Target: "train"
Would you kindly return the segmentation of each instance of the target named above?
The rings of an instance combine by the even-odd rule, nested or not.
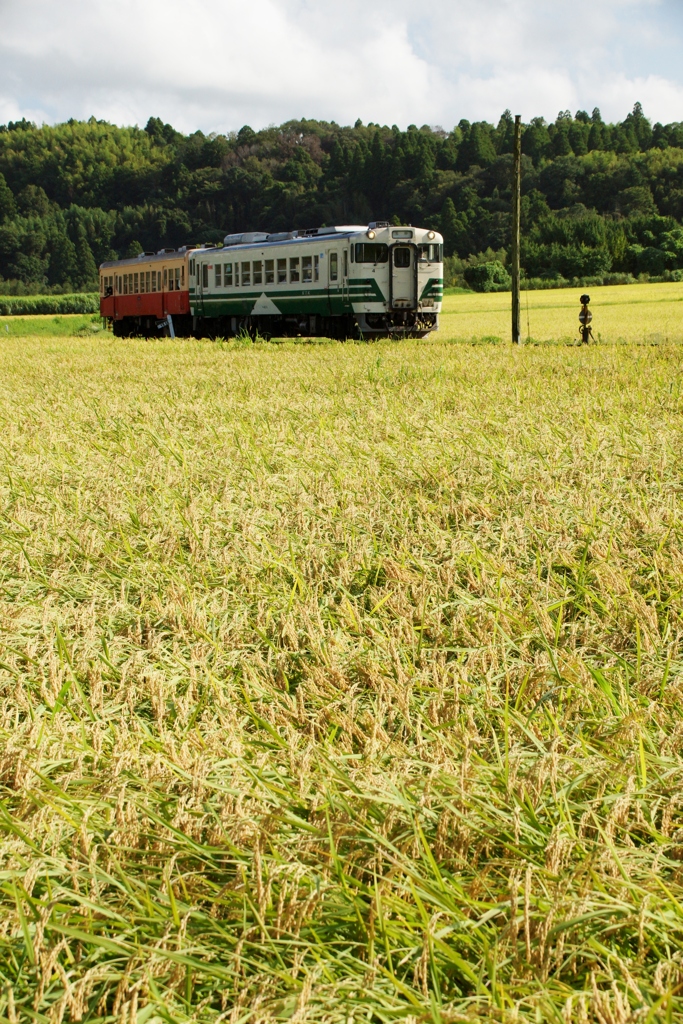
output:
[[[225,235],[222,247],[211,243],[140,253],[137,257],[103,263],[100,267],[100,313],[119,337],[167,335],[224,338],[245,334],[264,337],[321,336],[344,339],[395,336],[425,337],[438,328],[443,295],[443,237],[433,230],[374,221],[366,226],[338,226],[276,233],[254,232]]]

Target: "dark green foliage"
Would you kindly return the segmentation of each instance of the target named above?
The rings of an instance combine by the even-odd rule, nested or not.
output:
[[[128,246],[126,250],[123,254],[124,258],[136,258],[140,253],[144,251],[142,246],[136,241],[132,241]]]
[[[511,286],[511,278],[504,266],[498,260],[467,267],[464,272],[465,281],[475,292],[489,292],[509,290]]]
[[[43,188],[30,183],[21,190],[16,198],[16,204],[21,214],[25,216],[31,216],[46,217],[50,210],[50,202]]]
[[[80,287],[97,281],[98,275],[97,269],[91,248],[89,244],[84,226],[79,222],[76,232],[75,250],[76,264],[76,282]]]
[[[16,203],[13,195],[6,182],[4,175],[0,174],[0,223],[12,218],[16,212]]]
[[[463,120],[451,131],[413,125],[406,130],[357,121],[354,127],[303,119],[256,132],[248,125],[229,135],[182,134],[153,116],[144,129],[119,127],[94,119],[38,128],[29,121],[13,122],[0,132],[0,277],[26,287],[91,287],[101,261],[168,246],[221,239],[225,233],[241,230],[274,230],[379,219],[430,226],[443,231],[447,256],[460,260],[509,247],[511,195],[510,189],[514,120],[506,110],[497,125]],[[605,124],[597,107],[592,113],[562,111],[552,124],[539,117],[524,126],[522,199],[524,271],[530,276],[549,279],[610,274],[660,275],[683,269],[683,252],[675,234],[683,220],[683,123],[651,125],[638,103],[621,124]]]

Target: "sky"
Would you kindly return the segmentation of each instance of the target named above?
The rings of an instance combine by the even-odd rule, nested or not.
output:
[[[0,124],[25,117],[40,124],[93,117],[121,124],[144,124],[154,115],[182,131],[229,132],[248,124],[256,129],[300,117],[355,123],[438,125],[450,130],[460,119],[496,121],[506,107],[526,120],[539,115],[553,120],[560,110],[601,109],[604,120],[621,120],[639,100],[652,121],[683,121],[683,0],[355,0],[106,0],[0,0]]]

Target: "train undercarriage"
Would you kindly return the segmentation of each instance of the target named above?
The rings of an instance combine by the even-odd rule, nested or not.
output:
[[[187,315],[176,315],[169,320],[152,317],[127,317],[111,321],[114,335],[118,337],[191,337],[212,339],[236,337],[242,335],[263,339],[297,337],[326,337],[341,340],[358,340],[385,337],[401,337],[424,338],[438,327],[437,314],[410,310],[399,310],[385,313],[348,314],[339,316],[324,316],[308,314],[275,316],[269,315],[238,317],[203,317]]]

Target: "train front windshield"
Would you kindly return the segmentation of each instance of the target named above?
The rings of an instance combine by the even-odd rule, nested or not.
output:
[[[442,262],[441,247],[440,243],[432,243],[430,244],[421,244],[417,246],[418,260],[426,262]]]

